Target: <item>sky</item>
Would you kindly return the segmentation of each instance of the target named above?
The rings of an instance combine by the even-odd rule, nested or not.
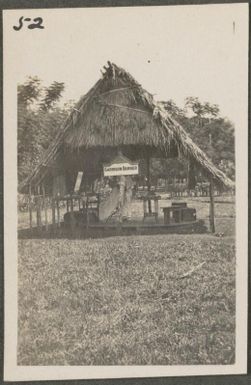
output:
[[[204,101],[219,105],[222,114],[237,124],[242,124],[243,114],[247,114],[248,60],[248,4],[219,5],[100,8],[93,8],[9,11],[4,16],[4,56],[16,66],[13,75],[19,83],[24,82],[27,76],[38,76],[46,86],[54,80],[65,83],[64,101],[71,99],[77,100],[91,88],[101,75],[100,70],[109,60],[129,71],[144,88],[155,96],[156,100],[166,100],[173,99],[181,108],[187,96],[195,96]],[[13,30],[12,25],[18,25],[19,16],[32,17],[42,16],[44,29],[29,30],[25,25],[19,32]]]

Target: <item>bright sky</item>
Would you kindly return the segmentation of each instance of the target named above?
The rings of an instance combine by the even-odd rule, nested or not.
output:
[[[244,4],[220,5],[112,8],[33,10],[8,11],[4,20],[4,32],[8,31],[5,48],[15,65],[15,75],[18,82],[23,82],[28,75],[36,75],[43,80],[46,85],[55,80],[65,83],[64,100],[72,99],[77,100],[90,89],[100,77],[100,70],[108,59],[129,71],[144,88],[155,95],[156,99],[163,100],[173,99],[179,106],[183,106],[186,96],[198,96],[201,101],[208,101],[219,105],[223,115],[240,124],[243,114],[247,114],[248,64],[248,5]],[[13,30],[12,25],[18,25],[18,20],[21,15],[28,17],[43,16],[44,29],[30,30],[24,27],[18,32]]]

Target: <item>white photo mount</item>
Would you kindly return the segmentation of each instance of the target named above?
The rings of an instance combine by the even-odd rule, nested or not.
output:
[[[247,374],[247,327],[248,225],[248,42],[248,4],[209,4],[203,5],[134,7],[37,9],[3,10],[3,55],[4,85],[3,89],[4,139],[4,288],[5,316],[4,345],[4,381],[17,381],[64,380],[180,376],[226,375]],[[167,100],[177,89],[177,100],[181,101],[185,93],[196,94],[197,90],[205,91],[204,99],[219,103],[228,101],[230,95],[234,106],[227,108],[226,117],[230,110],[235,126],[236,180],[236,244],[236,261],[235,360],[233,364],[179,365],[114,365],[110,366],[48,365],[17,365],[18,324],[18,249],[17,226],[18,221],[17,204],[17,85],[24,82],[26,77],[36,75],[49,84],[55,80],[65,82],[75,91],[68,94],[69,98],[78,98],[97,81],[97,73],[107,59],[113,60],[129,69],[145,87],[158,95],[159,100]],[[139,164],[124,157],[104,166],[104,176],[138,175]],[[19,31],[13,29],[22,16],[32,19],[42,16],[44,29],[28,29],[28,22],[24,22],[23,28]],[[66,31],[65,26],[69,19],[73,20],[70,34]],[[226,88],[220,86],[220,80],[226,76]],[[76,110],[76,120],[83,111]],[[209,38],[204,41],[207,29]],[[145,111],[140,111],[143,120]],[[123,20],[127,24],[122,28]],[[92,240],[88,239],[88,248]],[[198,64],[203,70],[198,71]],[[216,40],[219,44],[215,50]]]

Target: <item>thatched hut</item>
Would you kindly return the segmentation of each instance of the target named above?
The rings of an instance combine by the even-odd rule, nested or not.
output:
[[[80,99],[41,161],[25,181],[20,185],[23,192],[28,186],[35,191],[38,186],[44,184],[48,192],[52,193],[52,181],[63,176],[62,189],[67,192],[71,190],[78,171],[83,170],[89,178],[94,178],[102,172],[102,164],[111,160],[120,151],[131,160],[153,157],[175,158],[183,157],[188,160],[190,167],[190,176],[194,168],[200,169],[203,174],[214,184],[229,188],[233,188],[233,183],[223,172],[216,168],[201,149],[194,143],[181,125],[174,120],[161,104],[155,101],[152,95],[148,92],[127,72],[113,63],[108,62],[108,66],[103,69],[102,76],[88,93]]]

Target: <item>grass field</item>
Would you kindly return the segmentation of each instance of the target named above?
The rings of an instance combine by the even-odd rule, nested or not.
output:
[[[235,245],[234,236],[216,237],[209,234],[177,235],[169,235],[114,237],[104,239],[72,240],[57,239],[45,240],[19,240],[19,262],[18,266],[19,292],[18,365],[139,365],[150,364],[154,365],[191,364],[234,364],[235,338]]]

